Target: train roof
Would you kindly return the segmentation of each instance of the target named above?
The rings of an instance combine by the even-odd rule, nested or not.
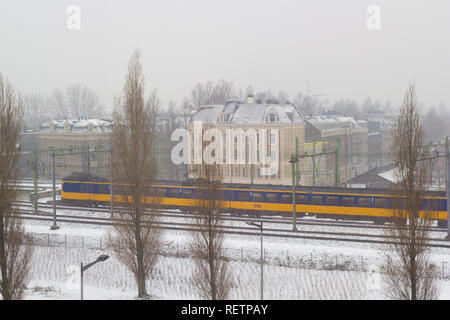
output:
[[[393,189],[361,188],[328,187],[316,186],[317,187],[310,186],[296,186],[295,190],[298,192],[307,192],[333,193],[354,194],[391,195],[397,192]],[[241,184],[225,183],[221,187],[226,188],[234,189],[261,190],[292,191],[292,186],[284,185],[260,184]],[[110,182],[110,180],[105,178],[96,176],[91,174],[81,173],[74,173],[69,176],[62,179],[64,180],[75,181],[98,182]],[[166,186],[193,186],[196,184],[192,178],[184,181],[178,181],[158,180],[154,182],[155,185]],[[445,197],[446,195],[444,191],[427,191],[424,196]]]
[[[95,182],[107,182],[111,181],[103,177],[98,176],[91,174],[80,172],[75,172],[70,175],[66,177],[65,176],[62,180],[72,181],[76,181]]]
[[[342,187],[304,186],[296,186],[295,190],[302,192],[312,192],[335,193],[364,194],[370,194],[391,195],[396,192],[395,189],[367,188],[346,188]],[[236,189],[263,190],[266,189],[274,190],[287,191],[292,191],[292,186],[284,185],[260,184],[239,184],[225,183],[221,185],[225,188]],[[167,181],[158,181],[154,184],[164,185],[183,186],[194,186],[194,180],[188,180],[183,182]],[[427,196],[440,196],[444,197],[446,196],[444,191],[428,191],[424,194]]]

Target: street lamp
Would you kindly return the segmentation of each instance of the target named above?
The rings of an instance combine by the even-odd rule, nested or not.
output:
[[[261,275],[260,286],[261,300],[263,300],[263,261],[264,257],[263,252],[263,223],[261,220],[260,224],[258,224],[254,222],[246,222],[247,225],[254,226],[260,229],[261,233],[261,258],[260,262],[261,268]]]
[[[104,254],[102,255],[101,255],[94,261],[90,263],[85,266],[84,267],[82,262],[81,265],[81,300],[83,300],[83,272],[94,265],[95,264],[99,262],[103,262],[107,260],[109,257],[110,256]]]

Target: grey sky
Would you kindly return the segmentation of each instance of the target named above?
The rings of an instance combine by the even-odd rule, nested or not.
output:
[[[282,90],[292,95],[299,91],[305,92],[310,81],[312,94],[324,94],[331,100],[342,98],[362,99],[369,96],[399,104],[410,79],[417,82],[419,100],[428,106],[443,102],[450,107],[450,1],[415,1],[317,0],[313,1],[263,0],[220,0],[110,1],[105,0],[81,1],[42,0],[38,1],[2,0],[0,4],[0,68],[22,92],[50,92],[57,87],[62,88],[71,83],[86,84],[97,91],[103,104],[109,108],[113,98],[121,93],[128,60],[135,46],[140,48],[148,88],[156,86],[164,103],[171,99],[180,102],[183,97],[188,95],[197,82],[225,79],[242,88],[252,85],[257,92],[271,88],[275,92]],[[66,8],[73,3],[81,8],[81,30],[68,30],[66,26]],[[368,5],[377,4],[381,10],[381,30],[369,30],[366,26]]]

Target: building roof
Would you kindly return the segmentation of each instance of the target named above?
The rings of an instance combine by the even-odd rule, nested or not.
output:
[[[236,125],[243,124],[281,124],[304,123],[303,118],[296,108],[294,104],[282,104],[252,103],[250,104],[237,101],[231,101],[223,105],[214,105],[202,106],[196,113],[191,116],[191,123],[195,121],[201,121],[205,123],[220,124],[232,124]]]
[[[203,106],[198,109],[197,112],[192,115],[191,116],[191,122],[196,121],[200,121],[204,123],[209,123],[213,124],[217,123],[219,117],[224,106],[222,105],[210,105],[206,106]]]
[[[50,120],[41,124],[39,128],[39,132],[53,132],[84,133],[106,133],[111,132],[112,123],[111,120],[103,119],[67,119],[63,120]]]
[[[315,116],[311,117],[306,117],[305,120],[306,122],[322,131],[333,131],[342,130],[345,128],[366,128],[367,124],[363,121],[355,121],[352,117],[336,116]]]

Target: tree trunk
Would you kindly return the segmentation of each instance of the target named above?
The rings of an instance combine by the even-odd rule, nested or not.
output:
[[[136,276],[138,287],[138,297],[142,298],[148,295],[146,290],[144,264],[144,258],[142,242],[141,237],[141,229],[140,212],[137,216],[136,227],[135,231],[136,247],[137,270],[137,274]]]
[[[2,280],[0,289],[4,300],[11,300],[11,296],[9,290],[9,281],[7,272],[6,251],[5,247],[6,245],[4,239],[4,231],[3,214],[1,214],[0,217],[0,264]]]

